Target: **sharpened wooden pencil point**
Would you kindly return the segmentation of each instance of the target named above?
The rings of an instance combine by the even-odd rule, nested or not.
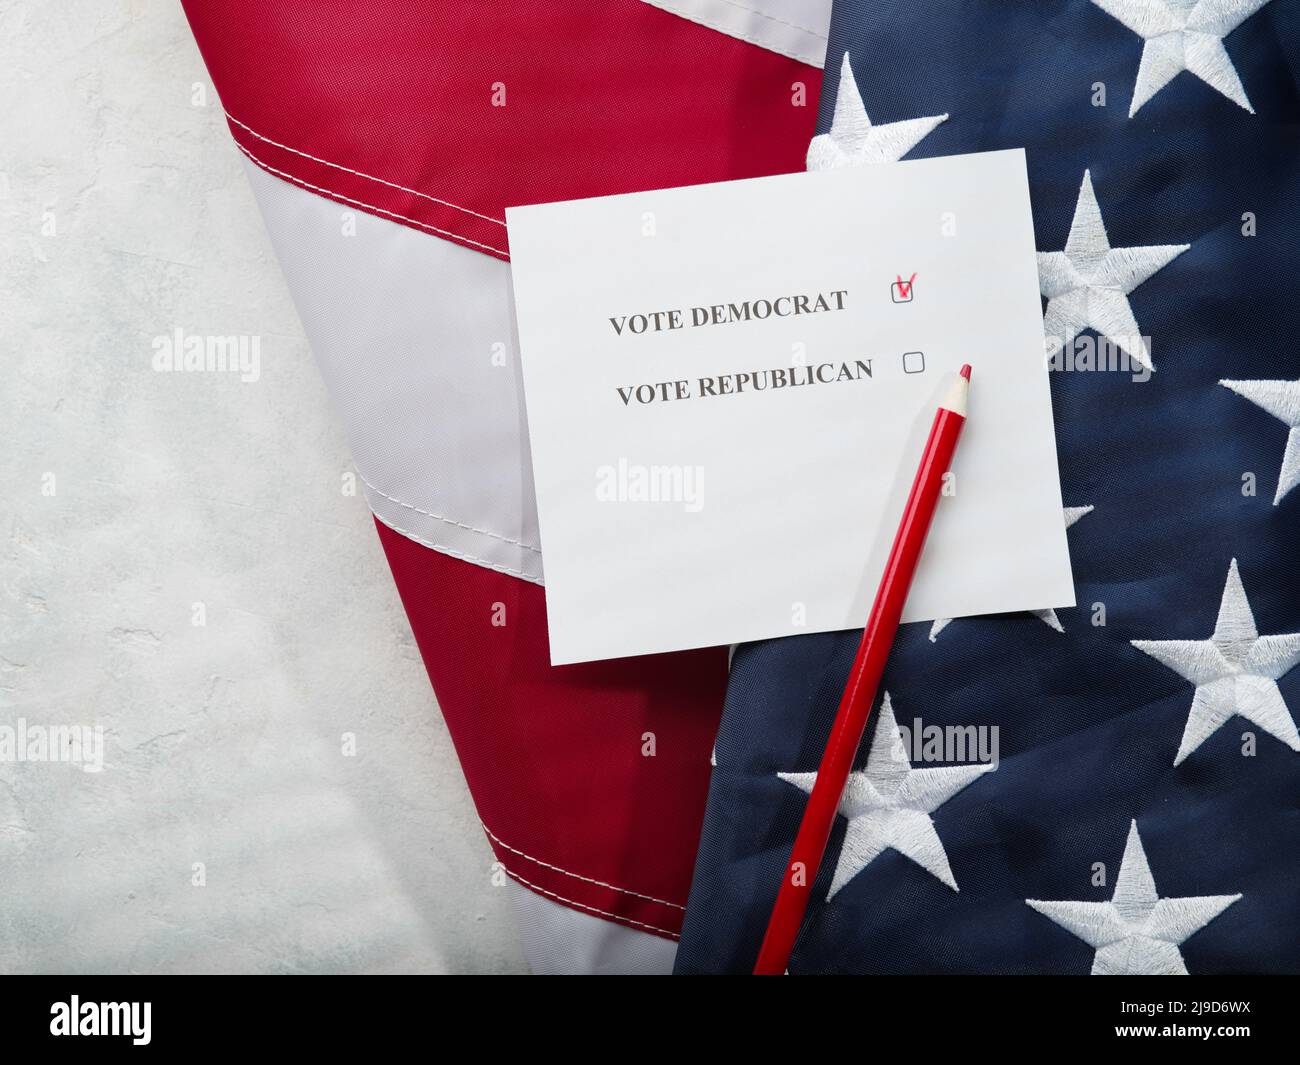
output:
[[[967,363],[958,375],[951,380],[942,400],[939,404],[940,410],[947,410],[964,417],[967,413],[970,383],[969,379],[970,367]]]

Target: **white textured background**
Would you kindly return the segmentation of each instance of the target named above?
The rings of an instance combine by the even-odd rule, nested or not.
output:
[[[103,725],[107,768],[95,776],[68,764],[0,764],[0,971],[141,972],[522,971],[507,891],[490,885],[490,857],[362,498],[340,490],[349,459],[200,58],[178,5],[156,1],[0,2],[0,564],[0,723]],[[262,336],[262,379],[247,385],[233,375],[154,373],[151,340],[179,326],[188,333]],[[342,756],[342,733],[356,733],[358,756]],[[207,886],[191,886],[193,862],[205,863]],[[206,603],[207,626],[192,626],[193,603]],[[207,88],[206,107],[191,103],[196,82]],[[46,473],[57,479],[54,497],[41,494]]]

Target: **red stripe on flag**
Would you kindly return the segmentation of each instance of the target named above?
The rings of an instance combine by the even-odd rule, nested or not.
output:
[[[424,6],[396,2],[360,4],[315,0],[226,0],[219,4],[185,0],[186,11],[240,148],[266,170],[332,199],[504,258],[507,254],[503,209],[509,206],[802,170],[814,123],[821,71],[634,0],[609,0],[601,5],[557,4],[546,0],[438,5],[432,16]]]
[[[708,786],[710,756],[726,687],[726,651],[715,649],[558,667],[549,664],[543,588],[424,548],[377,521],[381,540],[480,816],[498,859],[515,879],[557,901],[658,934],[675,936],[680,930]]]

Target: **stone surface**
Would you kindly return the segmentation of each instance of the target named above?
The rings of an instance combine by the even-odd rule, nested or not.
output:
[[[102,726],[105,768],[94,774],[66,762],[0,762],[0,971],[204,972],[517,971],[524,967],[506,891],[491,884],[491,859],[361,496],[344,493],[348,453],[271,252],[210,82],[177,4],[92,0],[47,4],[29,0],[0,8],[0,454],[0,724]],[[187,334],[260,336],[261,375],[155,372],[153,340],[179,328]],[[345,734],[355,735],[356,756],[344,754]]]

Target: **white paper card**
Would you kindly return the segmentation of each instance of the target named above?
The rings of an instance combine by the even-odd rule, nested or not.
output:
[[[865,622],[938,399],[962,362],[973,364],[970,415],[904,613],[905,622],[1075,604],[1062,511],[1024,154],[1015,150],[756,179],[509,209],[507,215],[527,414],[539,512],[552,661],[559,664],[857,627]]]

